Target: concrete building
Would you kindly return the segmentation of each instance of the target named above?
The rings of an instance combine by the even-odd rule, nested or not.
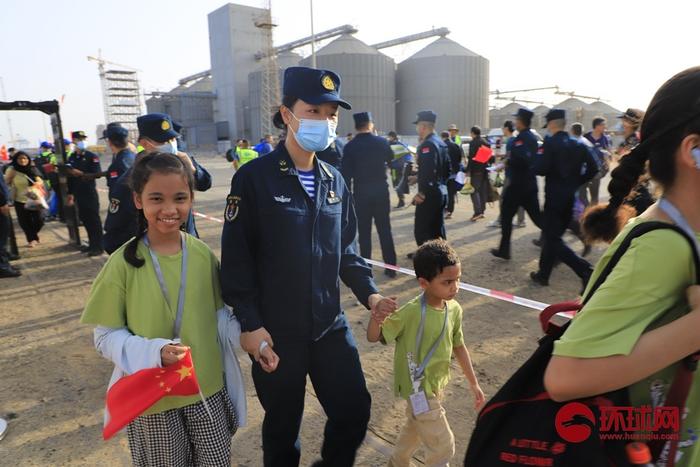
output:
[[[214,91],[217,97],[214,109],[214,117],[218,130],[218,139],[230,140],[240,136],[251,135],[249,108],[249,84],[248,75],[259,67],[254,55],[264,48],[266,38],[261,29],[255,26],[256,21],[265,16],[267,10],[235,4],[227,4],[208,14],[211,69]]]

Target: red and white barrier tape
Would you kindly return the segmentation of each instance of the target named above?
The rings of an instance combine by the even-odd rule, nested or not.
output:
[[[546,308],[548,304],[528,299],[510,294],[499,290],[489,289],[462,282],[459,282],[459,288],[473,293],[490,297],[499,300],[504,301],[526,307],[540,311]],[[376,266],[395,271],[415,277],[415,272],[411,269],[400,267],[369,259],[365,259],[366,263]]]
[[[546,308],[548,304],[513,295],[499,290],[485,288],[462,282],[460,282],[459,287],[460,289],[499,300],[533,309],[540,311]],[[368,264],[399,272],[403,274],[410,275],[415,277],[415,272],[411,269],[400,267],[369,259],[364,259]],[[225,223],[223,219],[211,216],[195,211],[192,213],[198,217],[222,224]],[[108,191],[103,189],[98,189],[101,191]]]

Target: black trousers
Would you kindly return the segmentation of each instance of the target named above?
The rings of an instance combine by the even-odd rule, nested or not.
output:
[[[556,259],[558,258],[575,272],[577,276],[583,279],[588,279],[592,271],[592,265],[580,257],[563,242],[562,236],[569,225],[572,215],[573,201],[564,205],[551,206],[545,205],[542,221],[543,237],[544,241],[542,247],[539,264],[539,273],[544,279],[549,279]]]
[[[385,192],[374,196],[367,194],[358,193],[355,197],[355,206],[357,218],[360,253],[364,258],[371,259],[372,247],[372,221],[373,219],[378,233],[384,262],[388,264],[395,265],[397,260],[390,222],[390,201],[388,189]]]
[[[501,199],[501,239],[499,247],[499,251],[501,255],[510,256],[511,246],[512,224],[512,220],[519,208],[524,208],[535,225],[541,229],[541,215],[537,193],[537,189],[520,189],[511,185],[507,185],[504,189]]]
[[[35,241],[39,240],[38,234],[44,224],[44,223],[41,211],[28,210],[24,208],[24,203],[14,202],[15,209],[20,227],[24,231],[27,242]]]
[[[474,215],[480,215],[484,214],[489,194],[489,189],[490,185],[488,181],[488,176],[486,171],[470,172],[470,182],[475,191],[471,195],[472,204],[473,204]]]
[[[94,194],[90,192],[82,193],[76,193],[75,198],[77,204],[79,217],[87,232],[89,244],[89,248],[94,251],[103,251],[103,242],[102,240],[103,232],[101,219],[99,213],[99,200],[96,190]]]
[[[9,215],[0,214],[0,270],[7,270],[10,268],[9,259],[9,254],[7,249],[7,245],[9,237],[11,226],[11,221]]]
[[[257,362],[253,362],[252,374],[258,398],[265,411],[262,429],[263,457],[265,467],[291,466],[295,467],[299,465],[301,446],[298,436],[304,408],[305,388],[308,375],[327,417],[321,454],[323,465],[342,467],[349,467],[353,465],[357,449],[364,439],[370,415],[371,399],[366,384],[354,338],[346,323],[343,327],[330,331],[316,342],[297,337],[274,337],[274,351],[281,357],[277,370],[272,373],[265,373]]]
[[[396,191],[399,199],[403,199],[404,195],[409,194],[410,190],[408,178],[412,174],[413,170],[413,162],[409,162],[404,165],[400,179],[396,187]]]
[[[449,179],[447,185],[448,192],[447,209],[446,207],[447,212],[452,213],[454,212],[455,200],[458,192],[457,183],[454,179]]]
[[[440,238],[447,239],[446,234],[444,220],[444,210],[447,203],[447,196],[442,194],[437,190],[434,192],[428,193],[424,202],[416,206],[415,212],[414,235],[418,247],[429,240]]]

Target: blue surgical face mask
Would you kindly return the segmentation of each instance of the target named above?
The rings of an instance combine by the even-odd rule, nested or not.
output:
[[[87,146],[85,141],[79,141],[76,143],[76,147],[82,151],[84,151],[85,150]]]
[[[317,152],[322,151],[329,147],[336,138],[336,132],[337,124],[335,121],[326,119],[321,120],[307,119],[298,119],[291,111],[290,113],[299,123],[299,127],[296,132],[289,126],[290,131],[291,131],[300,147],[306,151],[311,152]]]
[[[157,152],[168,153],[175,155],[177,155],[178,151],[177,142],[176,140],[171,140],[169,141],[156,147]]]

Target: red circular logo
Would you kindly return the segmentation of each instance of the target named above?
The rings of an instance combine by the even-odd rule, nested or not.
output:
[[[589,438],[592,433],[595,426],[595,418],[593,413],[589,407],[584,404],[576,402],[571,402],[561,407],[557,413],[555,420],[556,431],[563,440],[573,443],[579,443],[584,441]]]

